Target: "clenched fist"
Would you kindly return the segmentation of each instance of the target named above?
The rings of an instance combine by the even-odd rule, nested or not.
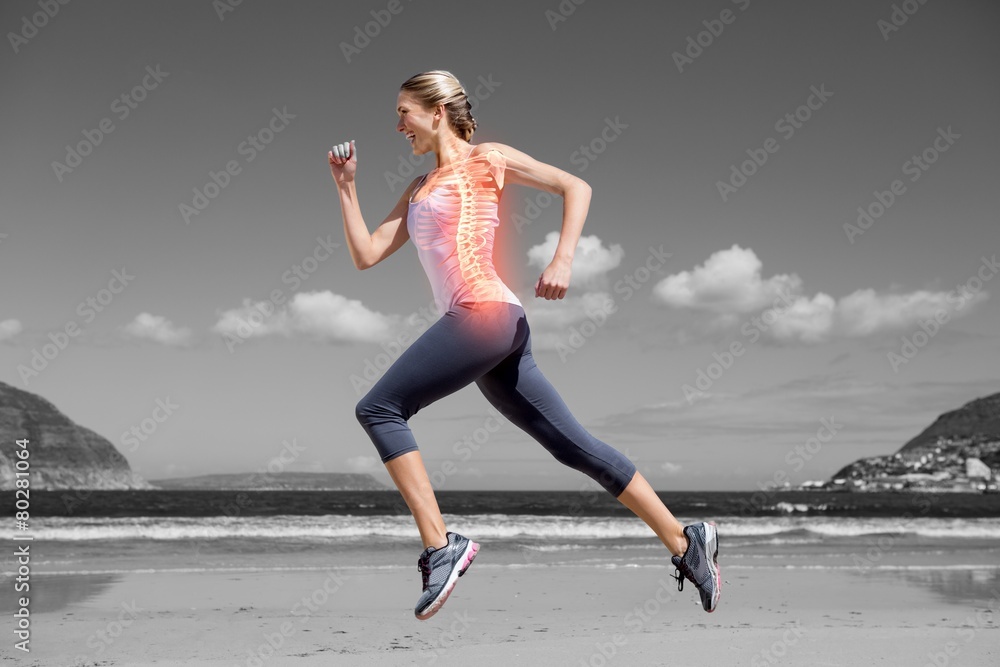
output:
[[[357,153],[354,139],[350,141],[335,145],[328,153],[328,157],[332,176],[335,182],[340,185],[353,182],[357,169]]]

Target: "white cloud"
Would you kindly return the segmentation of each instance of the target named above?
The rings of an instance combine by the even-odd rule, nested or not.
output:
[[[777,275],[763,281],[761,277],[762,264],[752,249],[743,249],[734,244],[731,249],[715,252],[701,266],[665,278],[654,287],[654,295],[669,305],[709,311],[724,315],[755,312],[772,305],[780,295],[795,293],[801,286],[801,279],[796,275]]]
[[[572,265],[571,287],[585,290],[606,287],[606,274],[620,265],[625,252],[619,243],[606,248],[596,235],[580,236],[575,250]],[[561,233],[553,231],[547,234],[544,242],[529,249],[527,253],[529,264],[543,271],[553,259]]]
[[[212,328],[213,332],[248,338],[274,335],[310,337],[319,340],[359,341],[384,340],[389,338],[403,320],[398,316],[385,315],[369,310],[361,302],[327,291],[298,293],[287,303],[277,308],[269,301],[252,302],[245,298],[242,306],[222,312],[218,321]]]
[[[16,319],[8,319],[0,322],[0,341],[3,341],[12,338],[21,332],[23,328],[21,322]]]
[[[372,456],[358,456],[348,458],[345,463],[347,468],[350,472],[361,473],[368,473],[376,470],[378,466],[378,460]]]
[[[664,470],[667,475],[673,475],[678,474],[683,470],[681,465],[670,462],[665,462],[661,465],[661,469]]]
[[[529,301],[523,305],[532,330],[538,329],[553,330],[562,330],[589,317],[598,318],[594,313],[601,312],[607,313],[612,296],[606,292],[585,292],[576,297],[568,294],[562,299],[556,300],[541,300],[545,303],[539,303],[535,301]]]
[[[150,340],[163,345],[172,346],[186,345],[191,341],[191,329],[176,327],[162,316],[155,316],[149,313],[140,313],[134,320],[124,327],[125,333],[131,337]]]
[[[764,280],[761,275],[762,264],[753,251],[734,245],[731,249],[714,252],[702,266],[667,277],[654,287],[654,295],[670,306],[711,312],[713,326],[736,327],[740,322],[777,340],[816,343],[835,337],[862,337],[884,332],[911,329],[932,318],[945,319],[969,313],[972,306],[988,299],[986,291],[964,293],[921,290],[907,293],[878,293],[872,289],[860,289],[838,300],[822,292],[810,297],[802,293],[802,280],[795,274],[780,274]],[[765,308],[755,319],[748,316]]]
[[[570,328],[589,320],[598,324],[611,315],[608,310],[614,299],[609,291],[608,273],[621,265],[625,253],[620,243],[606,247],[601,239],[595,235],[581,237],[574,253],[569,293],[562,299],[538,301],[523,299],[523,304],[532,329],[532,348],[538,350],[550,350],[566,344],[571,332]],[[560,236],[558,232],[549,232],[543,243],[528,249],[528,264],[542,270],[549,265],[554,255]]]
[[[808,343],[822,342],[832,337],[862,337],[884,332],[896,332],[915,328],[930,320],[941,319],[935,326],[971,312],[969,306],[988,300],[988,294],[982,291],[963,297],[954,292],[932,292],[924,290],[901,294],[879,294],[871,289],[861,289],[836,301],[831,297],[820,292],[811,299],[799,296],[794,301],[794,305],[785,312],[776,309],[776,319],[770,333],[778,340],[785,341],[797,340]]]
[[[954,293],[944,292],[917,291],[907,294],[876,294],[874,290],[866,289],[856,291],[840,300],[837,307],[838,317],[843,335],[864,336],[881,329],[910,327],[922,320],[934,317],[938,312],[956,313],[967,306],[976,304],[987,299],[988,295],[984,292],[979,292],[966,299]]]
[[[564,349],[575,346],[580,336],[590,336],[610,318],[615,314],[608,309],[613,307],[613,298],[608,292],[588,292],[576,297],[567,296],[560,300],[547,301],[543,304],[532,302],[524,303],[524,309],[531,328],[532,350],[547,350]],[[586,322],[590,323],[584,332],[580,332],[580,327]]]
[[[771,336],[784,341],[797,339],[803,342],[822,342],[833,332],[837,302],[826,293],[818,293],[811,299],[800,296],[793,299],[791,306],[778,309],[769,309],[774,321],[770,329]]]

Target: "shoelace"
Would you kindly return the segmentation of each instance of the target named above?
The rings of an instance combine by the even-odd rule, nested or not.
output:
[[[675,574],[669,576],[678,581],[678,591],[682,591],[685,577],[689,578],[692,582],[697,583],[694,578],[693,573],[684,559],[687,555],[687,551],[680,557],[680,561],[679,565],[675,565]],[[691,548],[690,536],[689,541],[688,550],[692,549]],[[687,535],[686,530],[684,535]]]
[[[426,590],[428,588],[429,576],[431,572],[430,561],[429,557],[418,559],[418,571],[420,571],[422,575],[422,590]]]
[[[682,592],[683,588],[684,580],[687,575],[687,569],[685,565],[685,569],[677,568],[675,570],[675,574],[669,576],[677,580],[678,586],[677,590]]]

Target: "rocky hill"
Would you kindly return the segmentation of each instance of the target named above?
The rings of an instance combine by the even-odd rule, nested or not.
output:
[[[367,474],[339,473],[308,473],[292,472],[264,473],[214,474],[182,478],[149,480],[156,488],[169,489],[254,490],[332,490],[355,491],[384,490],[388,488]]]
[[[904,490],[941,491],[997,491],[997,476],[1000,472],[1000,393],[972,400],[960,408],[940,415],[933,423],[894,454],[861,459],[846,466],[833,475],[830,481],[823,484],[810,484],[811,488],[839,489],[862,491]]]
[[[942,414],[925,430],[905,444],[899,451],[904,453],[916,450],[925,450],[930,446],[936,446],[938,439],[972,439],[1000,441],[1000,392],[986,397],[976,399],[955,410]]]
[[[17,440],[27,439],[30,489],[48,490],[63,489],[152,489],[148,483],[132,471],[126,458],[104,437],[75,423],[44,398],[0,382],[0,490],[13,489],[16,480]]]

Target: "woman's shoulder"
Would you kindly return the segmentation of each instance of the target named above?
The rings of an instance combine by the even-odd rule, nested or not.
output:
[[[470,154],[470,159],[475,166],[474,171],[481,172],[483,176],[490,174],[495,181],[497,189],[502,189],[504,184],[504,173],[507,167],[507,162],[505,150],[510,148],[505,145],[497,142],[485,142],[475,146]]]
[[[496,142],[484,142],[474,146],[470,154],[470,157],[478,157],[486,155],[493,151],[503,154],[509,147],[503,144]]]

